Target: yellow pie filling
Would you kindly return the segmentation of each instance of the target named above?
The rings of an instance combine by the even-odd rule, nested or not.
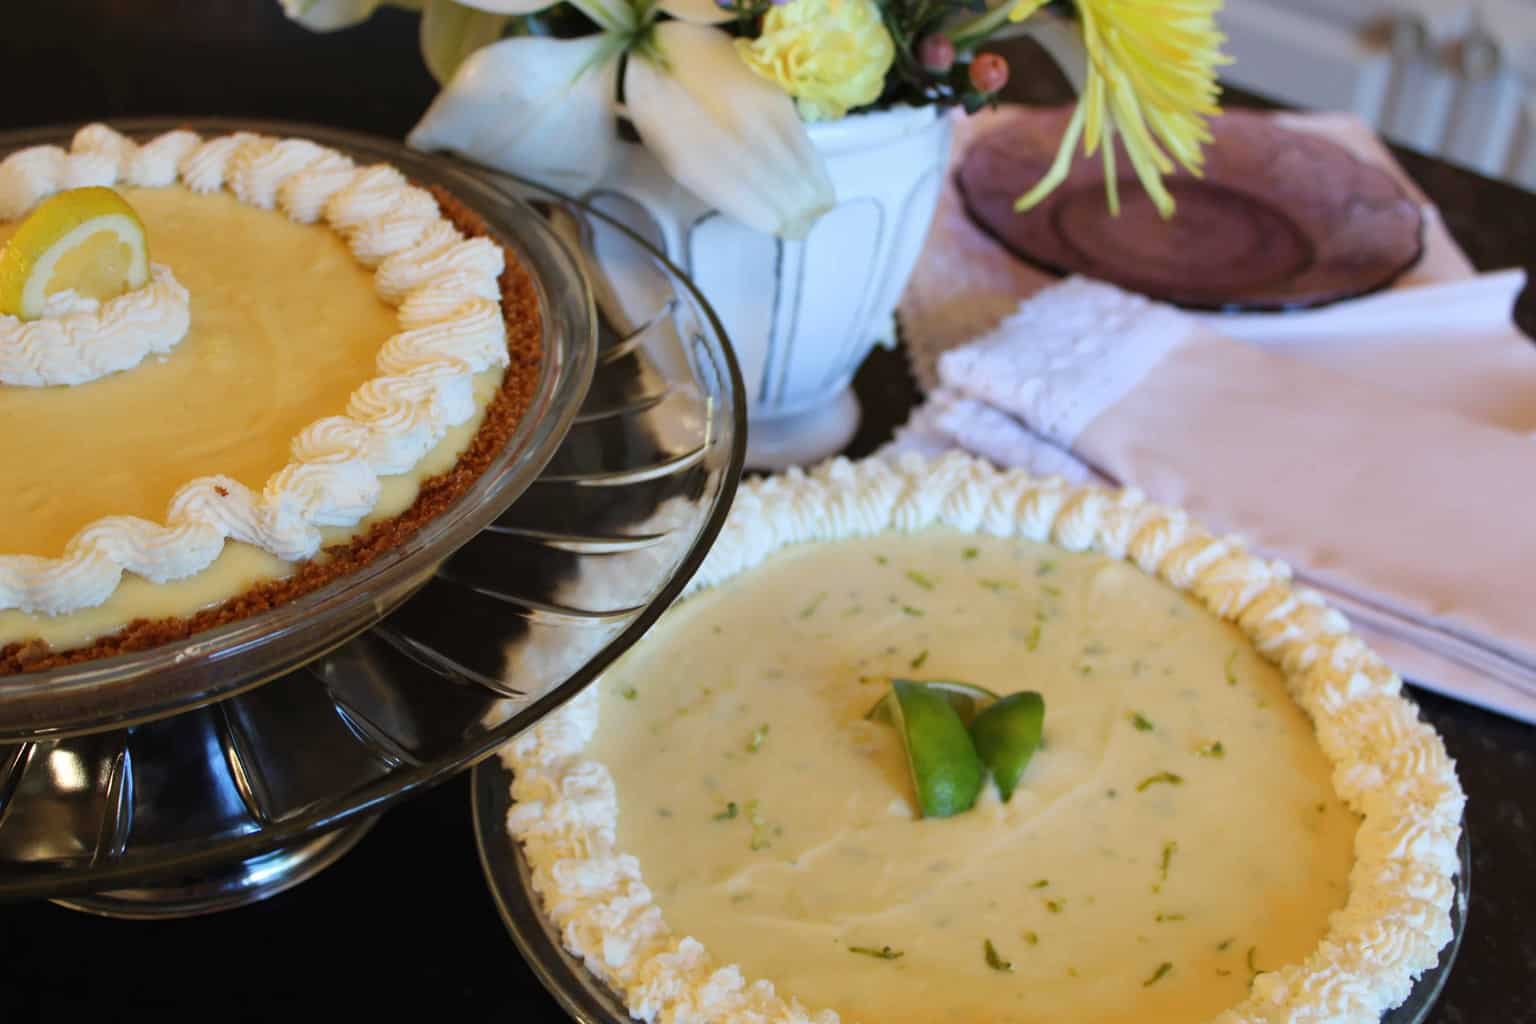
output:
[[[697,938],[717,962],[739,965],[746,979],[767,979],[812,1010],[835,1009],[844,1021],[933,1022],[1073,1021],[1077,1024],[1175,1024],[1208,1019],[1246,999],[1253,973],[1306,959],[1345,900],[1359,819],[1337,799],[1310,721],[1287,693],[1283,677],[1237,631],[1176,590],[1122,562],[1047,546],[933,529],[917,535],[800,546],[780,552],[749,574],[686,600],[603,679],[598,731],[587,753],[610,769],[618,791],[617,848],[633,854],[672,934]],[[893,677],[969,682],[1002,693],[1036,689],[1046,701],[1044,742],[1007,805],[989,782],[976,808],[949,819],[918,819],[901,740],[893,727],[863,718]]]
[[[131,515],[161,523],[176,490],[197,477],[223,474],[259,492],[268,477],[290,462],[290,444],[303,428],[320,418],[342,414],[353,391],[375,375],[379,348],[399,329],[395,310],[377,297],[372,273],[354,259],[342,238],[325,226],[298,224],[279,213],[246,205],[226,193],[201,195],[181,188],[120,190],[146,226],[152,261],[168,265],[191,294],[191,330],[172,351],[124,372],[72,387],[0,387],[0,479],[0,553],[58,557],[77,530],[104,516]],[[58,617],[0,610],[0,645],[37,637],[60,649],[81,645],[139,619],[183,616],[230,598],[262,580],[284,575],[291,566],[250,546],[231,541],[210,568],[186,580],[156,585],[128,574],[105,604]],[[479,427],[479,412],[407,473],[385,478],[380,502],[364,524],[397,514],[412,504],[421,481],[451,467]],[[503,377],[500,369],[483,372],[474,381],[480,411]],[[326,531],[331,542],[355,534],[360,527]],[[0,243],[17,225],[0,224]]]

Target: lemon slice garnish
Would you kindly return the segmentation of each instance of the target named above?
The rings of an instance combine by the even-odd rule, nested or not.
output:
[[[892,685],[894,700],[891,709],[893,722],[902,738],[920,811],[923,817],[949,817],[968,810],[974,805],[984,783],[985,771],[965,725],[945,694],[918,683],[897,679]]]
[[[69,289],[82,297],[103,302],[146,285],[150,276],[144,226],[131,206],[117,192],[102,186],[63,191],[42,202],[22,223],[0,251],[0,312],[26,320],[39,319],[49,296]]]

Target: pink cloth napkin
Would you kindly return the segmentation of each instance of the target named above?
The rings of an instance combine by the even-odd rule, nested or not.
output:
[[[1212,528],[1242,534],[1259,552],[1291,562],[1301,580],[1325,592],[1406,676],[1433,689],[1536,722],[1536,443],[1525,436],[1364,383],[1344,373],[1222,336],[1208,321],[1080,277],[1042,290],[989,334],[939,357],[940,393],[914,417],[898,446],[912,448],[914,435],[932,446],[959,445],[1006,464],[1134,485],[1156,500],[1188,509]]]

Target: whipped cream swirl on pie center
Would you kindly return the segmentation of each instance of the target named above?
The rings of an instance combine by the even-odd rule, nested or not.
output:
[[[31,322],[0,314],[0,386],[41,387],[80,385],[136,366],[151,354],[166,354],[187,335],[190,325],[190,296],[168,266],[152,264],[149,284],[102,303],[67,290],[50,296],[42,317]]]

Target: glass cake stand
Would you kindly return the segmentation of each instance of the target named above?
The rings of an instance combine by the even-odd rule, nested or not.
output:
[[[592,974],[562,946],[559,930],[547,919],[531,886],[530,870],[520,845],[507,833],[506,819],[513,802],[510,793],[512,773],[494,757],[475,766],[472,781],[473,821],[481,863],[496,906],[518,950],[549,993],[572,1018],[584,1024],[634,1024],[621,998]],[[1460,948],[1465,931],[1470,897],[1470,841],[1464,825],[1458,849],[1460,865],[1451,911],[1453,938],[1442,951],[1437,965],[1420,977],[1404,1003],[1384,1016],[1380,1024],[1424,1024],[1445,985]]]
[[[242,130],[308,137],[368,161],[389,161],[420,181],[446,185],[528,264],[538,283],[547,329],[535,406],[479,485],[400,550],[309,599],[195,638],[192,643],[51,674],[0,679],[0,900],[47,897],[81,910],[126,917],[180,916],[222,909],[270,896],[315,874],[352,847],[384,807],[467,768],[576,692],[643,633],[692,576],[720,528],[740,475],[745,444],[745,398],[739,370],[713,311],[680,272],[623,227],[574,201],[512,179],[412,152],[397,143],[315,126],[244,121],[160,120],[118,125],[133,134],[185,125],[207,132]],[[0,151],[68,140],[66,128],[0,135]]]

